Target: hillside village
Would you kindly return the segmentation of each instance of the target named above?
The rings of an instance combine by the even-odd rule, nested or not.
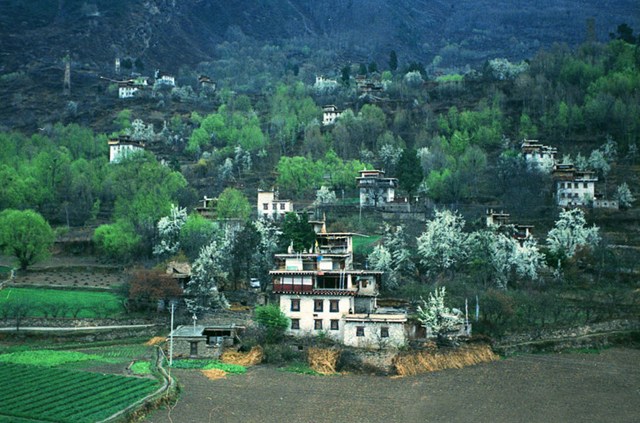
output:
[[[96,80],[102,88],[94,95],[114,106],[94,129],[67,122],[45,125],[32,134],[2,131],[0,219],[0,329],[8,334],[9,344],[0,343],[0,355],[18,353],[17,343],[32,339],[63,344],[119,345],[121,339],[149,338],[150,345],[125,353],[127,377],[136,373],[134,363],[145,360],[148,372],[134,375],[163,386],[141,383],[126,388],[161,402],[176,388],[166,370],[196,368],[225,376],[259,363],[284,367],[294,362],[310,374],[347,372],[410,375],[469,359],[461,366],[493,361],[501,353],[632,342],[640,327],[638,281],[640,163],[638,159],[640,86],[636,45],[616,38],[608,43],[587,43],[574,51],[542,51],[528,62],[487,61],[483,69],[443,75],[416,62],[402,69],[391,58],[382,72],[376,63],[347,64],[304,78],[292,69],[259,93],[237,91],[199,70],[183,68],[174,74],[155,69],[152,77],[123,68],[120,56]],[[60,95],[70,97],[73,85],[64,83]],[[31,416],[20,409],[15,416]]]

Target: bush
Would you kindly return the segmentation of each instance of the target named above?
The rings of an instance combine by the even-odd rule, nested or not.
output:
[[[264,352],[263,363],[272,364],[279,364],[304,361],[304,354],[300,351],[295,350],[291,345],[281,343],[283,344],[269,344],[264,346]]]
[[[256,307],[254,314],[254,319],[265,331],[266,343],[275,343],[281,341],[284,335],[285,330],[289,327],[289,320],[280,309],[277,305],[269,305],[265,306]]]

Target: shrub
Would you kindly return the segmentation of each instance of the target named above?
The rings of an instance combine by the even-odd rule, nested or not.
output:
[[[266,306],[260,306],[255,308],[254,315],[254,320],[265,330],[266,342],[269,343],[275,343],[280,341],[283,337],[285,331],[289,326],[289,320],[280,309],[277,305],[268,305]]]

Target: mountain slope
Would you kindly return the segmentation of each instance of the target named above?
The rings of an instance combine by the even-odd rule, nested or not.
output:
[[[69,53],[81,61],[100,63],[111,62],[116,55],[139,57],[154,66],[182,63],[192,64],[213,57],[213,47],[235,31],[265,42],[297,37],[324,38],[338,49],[354,52],[354,57],[382,55],[394,48],[413,60],[430,61],[435,54],[446,55],[457,49],[462,59],[478,60],[495,56],[526,57],[538,48],[556,41],[577,44],[585,39],[586,18],[596,17],[596,33],[601,40],[622,21],[637,26],[640,21],[640,5],[634,0],[607,2],[588,0],[541,1],[469,0],[452,1],[442,0],[276,0],[267,1],[245,0],[224,1],[186,0],[105,0],[83,1],[5,0],[0,6],[0,51],[5,71],[13,70],[32,60],[55,60]]]

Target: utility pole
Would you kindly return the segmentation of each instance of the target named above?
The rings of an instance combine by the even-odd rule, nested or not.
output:
[[[173,366],[172,365],[173,353],[173,333],[174,319],[175,303],[173,300],[171,303],[171,324],[170,339],[169,360],[169,367]]]

